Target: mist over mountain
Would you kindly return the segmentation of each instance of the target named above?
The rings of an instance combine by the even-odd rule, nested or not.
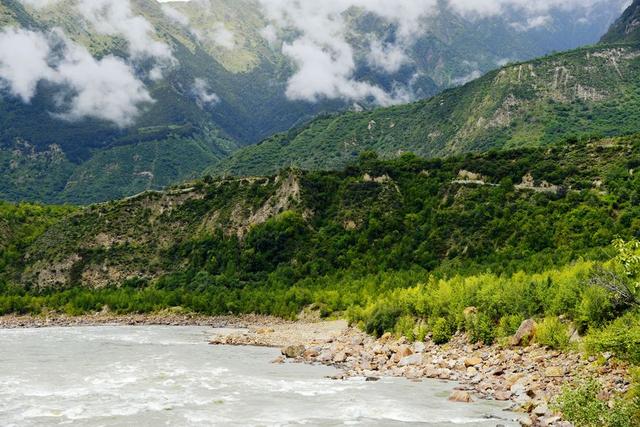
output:
[[[354,0],[307,2],[264,0],[200,0],[158,3],[154,0],[3,0],[0,4],[0,170],[5,178],[0,188],[0,196],[12,200],[90,202],[125,196],[147,189],[159,188],[200,174],[242,146],[253,144],[275,133],[302,124],[318,114],[400,104],[432,96],[449,87],[461,85],[503,64],[596,42],[619,15],[627,1],[562,2],[553,0],[532,4],[516,0],[485,2],[404,0],[391,10],[385,2]]]

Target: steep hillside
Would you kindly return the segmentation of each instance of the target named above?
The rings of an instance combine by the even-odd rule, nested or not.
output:
[[[603,43],[635,43],[640,42],[640,1],[634,0],[632,4],[628,7],[620,18],[613,24],[609,30],[603,37],[601,41]]]
[[[424,160],[408,154],[392,161],[379,161],[369,154],[343,172],[306,172],[287,170],[274,177],[208,180],[165,192],[153,192],[123,200],[88,207],[51,226],[23,252],[23,262],[10,269],[15,282],[40,288],[76,285],[101,287],[138,281],[152,283],[161,278],[178,286],[233,287],[274,282],[292,284],[303,279],[343,271],[366,273],[417,268],[440,271],[542,269],[583,256],[602,256],[601,249],[617,236],[628,238],[640,236],[638,201],[640,139],[635,137],[570,143],[548,148],[508,151],[438,160]]]
[[[363,151],[374,150],[385,157],[394,157],[404,152],[410,152],[429,157],[494,149],[546,145],[572,136],[617,135],[640,131],[640,120],[634,112],[640,108],[640,47],[626,46],[599,46],[581,49],[504,67],[462,87],[449,90],[426,101],[367,112],[324,116],[287,133],[279,134],[255,146],[240,150],[209,172],[254,175],[270,173],[282,167],[295,166],[307,169],[332,169],[346,164]]]
[[[34,97],[27,102],[4,92],[0,98],[0,174],[9,178],[0,183],[0,199],[84,203],[112,199],[192,178],[236,149],[306,121],[320,113],[355,108],[370,108],[377,104],[370,99],[345,99],[344,95],[320,96],[313,102],[287,97],[288,85],[298,66],[285,51],[283,42],[290,43],[300,36],[301,28],[286,26],[277,29],[278,41],[266,40],[264,31],[274,24],[255,0],[215,0],[158,4],[155,0],[130,0],[131,16],[123,15],[131,28],[149,23],[149,39],[124,36],[126,29],[112,23],[98,30],[102,18],[92,23],[75,7],[79,4],[92,5],[78,0],[39,2],[4,0],[0,5],[0,25],[4,29],[17,26],[44,34],[57,27],[72,41],[85,48],[98,60],[112,55],[130,62],[153,102],[141,103],[139,116],[121,128],[106,120],[91,118],[61,120],[59,104],[74,93],[61,94],[56,85],[40,81]],[[592,42],[600,36],[625,0],[598,2],[592,8],[575,10],[553,9],[543,25],[528,27],[526,13],[514,9],[502,16],[477,17],[464,15],[444,7],[438,14],[424,16],[419,24],[426,30],[406,45],[406,58],[398,69],[393,64],[393,51],[379,50],[388,69],[371,63],[373,40],[394,44],[399,28],[376,15],[354,7],[345,12],[345,40],[353,50],[354,72],[347,78],[376,87],[391,95],[400,89],[395,102],[431,96],[445,88],[458,85],[509,60],[523,59]],[[134,47],[160,57],[161,61],[131,49],[136,40],[143,41]],[[158,64],[165,68],[161,79],[156,74]],[[129,0],[113,3],[128,6]]]

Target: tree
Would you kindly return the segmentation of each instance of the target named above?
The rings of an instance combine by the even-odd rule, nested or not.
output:
[[[590,284],[603,288],[612,293],[617,303],[623,306],[635,306],[640,307],[640,241],[636,240],[626,241],[618,239],[613,242],[613,247],[617,250],[617,254],[613,261],[618,269],[611,270],[603,268],[597,268],[591,279]]]

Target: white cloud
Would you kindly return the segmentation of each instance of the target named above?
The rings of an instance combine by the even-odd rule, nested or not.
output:
[[[205,109],[206,107],[214,105],[218,103],[220,99],[216,94],[210,91],[209,85],[204,79],[200,78],[196,78],[193,85],[192,92],[196,99],[196,102],[201,109]]]
[[[370,51],[368,55],[368,60],[371,65],[388,73],[392,74],[398,72],[403,65],[410,61],[410,59],[404,49],[399,45],[391,43],[384,43],[377,39],[373,39],[370,44]]]
[[[47,61],[51,51],[47,38],[42,34],[20,29],[6,28],[0,34],[0,83],[13,95],[20,98],[25,102],[30,102],[36,92],[37,85],[41,80],[54,78],[55,72],[49,66]]]
[[[133,70],[122,59],[110,56],[97,60],[83,47],[69,40],[58,29],[46,35],[39,32],[21,29],[6,28],[0,33],[0,81],[12,95],[19,97],[25,102],[30,102],[36,93],[38,83],[46,81],[55,85],[58,89],[57,99],[61,110],[54,115],[67,120],[77,120],[87,117],[91,117],[112,122],[120,127],[132,124],[139,112],[140,106],[153,101],[142,82],[136,78]]]
[[[410,60],[406,52],[424,31],[425,17],[439,13],[442,5],[470,19],[479,19],[506,14],[515,11],[524,16],[525,21],[512,23],[512,28],[519,31],[528,31],[551,23],[550,12],[557,9],[588,11],[595,5],[605,3],[611,0],[459,0],[397,0],[391,3],[387,0],[258,0],[271,24],[262,31],[263,36],[272,46],[276,45],[277,29],[284,29],[287,34],[294,34],[294,39],[282,42],[282,52],[291,59],[297,70],[288,82],[287,96],[292,99],[316,101],[322,98],[339,98],[356,102],[371,99],[383,106],[397,101],[392,93],[388,93],[379,87],[355,78],[356,66],[353,48],[348,42],[350,29],[344,15],[355,8],[365,13],[371,13],[385,20],[395,28],[391,41],[373,38],[366,53],[367,60],[371,65],[384,72],[393,74]],[[478,75],[475,72],[455,80],[461,82]]]
[[[548,15],[540,15],[527,18],[525,22],[513,22],[509,24],[513,29],[523,32],[547,26],[553,22],[553,18]]]
[[[155,32],[151,24],[144,17],[134,14],[129,0],[80,0],[77,7],[82,16],[93,26],[98,33],[114,36],[121,36],[127,41],[130,54],[134,57],[149,57],[164,60],[172,60],[172,54],[170,48],[164,43],[154,38]]]
[[[173,21],[183,26],[189,26],[189,18],[181,12],[171,6],[167,4],[162,4],[161,9],[166,16]]]
[[[399,97],[399,92],[389,93],[377,86],[354,78],[356,67],[353,48],[347,41],[348,29],[343,15],[354,7],[368,13],[374,13],[397,27],[397,39],[396,43],[371,42],[371,51],[367,58],[371,64],[387,72],[395,72],[408,60],[404,50],[414,41],[416,35],[424,30],[421,25],[424,16],[434,12],[438,0],[406,0],[395,2],[392,8],[386,0],[335,0],[313,1],[283,0],[258,0],[272,24],[263,34],[270,43],[274,44],[276,33],[275,26],[300,34],[295,40],[283,43],[282,52],[292,60],[296,67],[296,71],[289,81],[286,93],[290,99],[314,102],[322,98],[337,98],[352,101],[372,100],[381,105],[387,105],[406,100],[405,94]]]
[[[214,23],[214,25],[210,35],[211,40],[219,46],[224,48],[230,50],[234,49],[235,45],[235,38],[233,33],[225,27],[224,23],[220,22]]]

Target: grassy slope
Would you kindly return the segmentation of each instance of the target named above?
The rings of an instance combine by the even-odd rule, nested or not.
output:
[[[635,46],[614,47],[598,46],[555,55],[524,63],[511,65],[487,75],[460,88],[449,90],[428,100],[412,104],[360,113],[350,113],[322,117],[287,133],[277,135],[257,145],[237,152],[210,172],[249,175],[269,174],[282,167],[293,165],[308,169],[331,169],[343,166],[363,151],[374,150],[389,158],[408,151],[428,157],[483,150],[548,144],[573,135],[610,135],[636,132],[640,130],[640,121],[633,112],[640,108],[640,89],[637,76],[640,70],[639,51]]]

